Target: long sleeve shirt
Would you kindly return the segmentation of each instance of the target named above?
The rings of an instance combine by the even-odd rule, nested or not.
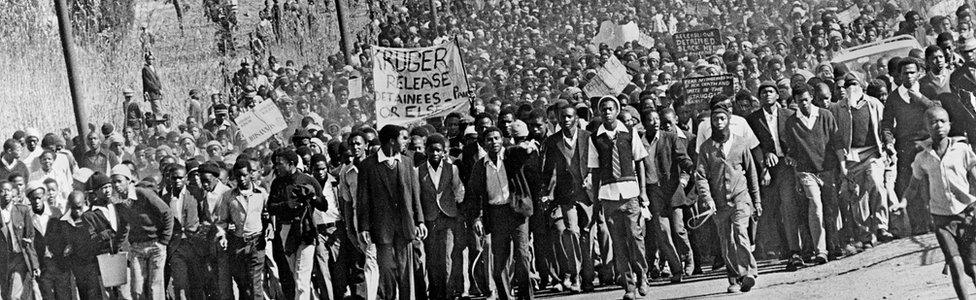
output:
[[[268,199],[268,193],[260,188],[256,187],[249,190],[234,189],[229,192],[224,194],[220,204],[217,207],[215,224],[225,232],[231,232],[238,237],[250,237],[263,232],[264,225],[266,222],[262,216]]]

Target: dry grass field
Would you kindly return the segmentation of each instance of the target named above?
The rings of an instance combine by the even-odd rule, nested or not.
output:
[[[120,30],[93,34],[77,33],[76,54],[90,123],[99,125],[106,122],[118,124],[122,121],[122,90],[128,86],[141,96],[142,49],[140,39],[143,25],[153,38],[152,50],[156,58],[156,65],[164,86],[164,110],[179,119],[186,115],[184,103],[190,89],[199,89],[206,95],[223,89],[222,70],[231,73],[237,70],[241,58],[220,55],[217,50],[217,25],[204,15],[201,0],[185,2],[187,9],[184,13],[184,31],[180,32],[174,4],[148,0],[132,0],[132,22]],[[0,135],[5,136],[25,127],[36,127],[45,132],[53,132],[63,128],[74,128],[74,119],[56,22],[53,15],[53,5],[41,0],[12,0],[0,4],[5,13],[0,19],[5,28],[0,29]],[[338,40],[333,1],[321,1],[307,9],[314,18],[297,18],[293,13],[286,14],[287,28],[303,28],[282,33],[282,43],[269,46],[269,51],[283,62],[290,59],[300,64],[324,62],[326,57],[338,51]],[[246,33],[253,32],[259,20],[258,13],[265,6],[264,1],[242,0],[239,9],[239,32],[246,40]],[[347,5],[352,9],[352,29],[358,32],[368,25],[365,3],[354,0]],[[300,24],[311,20],[312,25]]]

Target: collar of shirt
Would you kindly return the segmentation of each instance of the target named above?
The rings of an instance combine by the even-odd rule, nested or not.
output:
[[[772,106],[770,112],[767,112],[764,108],[763,110],[763,114],[765,117],[767,121],[773,121],[777,119],[778,118],[778,114],[779,104],[777,103]]]
[[[578,130],[574,133],[571,136],[567,137],[564,132],[565,129],[564,129],[557,132],[563,139],[567,144],[575,146],[575,144],[579,134]]]
[[[43,212],[40,214],[35,213],[31,216],[32,222],[35,228],[42,236],[46,235],[46,231],[49,220],[52,214],[51,210],[49,205],[45,205]]]
[[[71,217],[71,213],[69,212],[65,212],[59,220],[64,221],[68,223],[73,226],[77,226],[83,221],[81,220],[77,220]]]
[[[383,152],[385,151],[379,150],[381,151],[377,151],[378,160],[380,163],[393,162],[399,162],[401,159],[401,155],[402,154],[398,153],[392,156],[388,156]]]
[[[816,121],[819,115],[819,111],[820,109],[816,107],[812,109],[810,116],[806,116],[801,112],[796,113],[798,119],[802,122],[809,128],[812,128],[813,125]]]
[[[92,210],[97,210],[102,211],[103,214],[108,221],[112,230],[118,230],[117,227],[116,210],[113,204],[110,203],[105,206],[92,206]]]
[[[8,203],[7,207],[0,208],[0,221],[4,222],[3,223],[3,224],[7,224],[10,222],[11,218],[11,212],[13,205],[12,203]]]
[[[500,169],[503,164],[504,160],[504,152],[500,152],[497,156],[497,161],[502,163],[496,164],[496,161],[492,160],[486,153],[485,157],[485,161],[486,167],[489,167],[496,171]]]
[[[18,161],[18,159],[14,159],[13,161],[8,163],[6,159],[1,156],[0,157],[0,162],[2,162],[5,167],[9,170],[12,170],[16,165]]]
[[[897,88],[897,91],[904,102],[909,103],[910,103],[909,88],[903,85],[902,85]],[[912,90],[917,92],[918,90],[918,85],[915,85],[912,89]]]
[[[128,186],[127,199],[129,200],[136,201],[137,199],[135,184],[134,183],[130,183],[129,188]]]
[[[597,135],[606,134],[607,134],[607,136],[614,139],[617,132],[622,132],[626,133],[628,131],[625,124],[623,123],[619,120],[615,120],[616,125],[614,130],[612,131],[608,130],[605,126],[600,126],[597,131]]]

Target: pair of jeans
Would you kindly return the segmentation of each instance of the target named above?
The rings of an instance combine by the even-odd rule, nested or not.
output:
[[[131,248],[129,253],[130,275],[131,280],[130,285],[133,299],[143,299],[164,300],[165,296],[164,273],[167,253],[166,246],[155,241],[148,241],[144,242],[136,242],[131,244]]]
[[[342,272],[343,268],[338,265],[341,263],[340,252],[343,242],[340,237],[345,236],[344,232],[338,230],[341,226],[334,226],[318,225],[318,235],[316,240],[315,261],[315,273],[319,276],[313,276],[313,286],[320,298],[329,299],[342,299],[347,287],[347,276]]]
[[[285,256],[291,272],[294,283],[294,298],[300,300],[308,300],[313,299],[313,294],[311,278],[315,259],[315,245],[310,245],[300,244],[295,252]],[[279,234],[283,245],[287,245],[287,239],[289,231],[293,229],[291,225],[286,224],[281,227]]]

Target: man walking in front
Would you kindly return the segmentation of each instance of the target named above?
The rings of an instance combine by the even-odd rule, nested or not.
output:
[[[134,299],[148,299],[161,300],[165,299],[164,271],[167,253],[166,249],[171,239],[175,220],[169,207],[154,191],[144,188],[138,188],[134,186],[132,173],[127,165],[121,164],[113,168],[111,179],[114,190],[121,201],[117,207],[119,215],[128,222],[129,230],[128,240],[131,246],[130,255],[130,268],[132,295]]]

